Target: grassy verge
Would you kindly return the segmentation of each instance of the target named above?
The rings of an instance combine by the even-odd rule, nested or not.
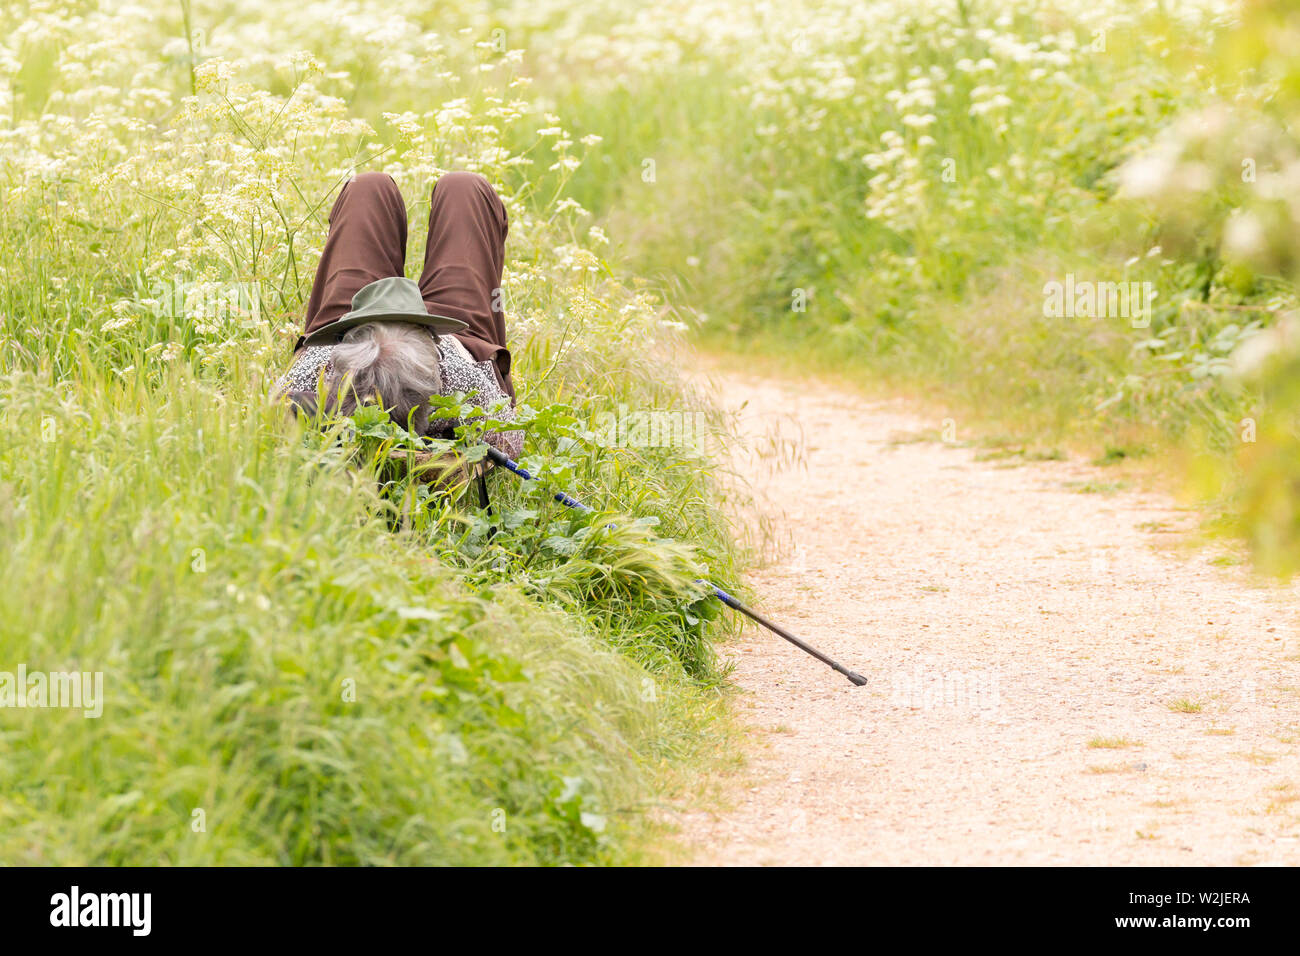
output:
[[[954,410],[963,428],[1043,447],[1077,447],[1090,457],[1157,457],[1194,451],[1204,472],[1219,474],[1215,506],[1229,512],[1244,506],[1228,496],[1258,430],[1277,413],[1259,386],[1231,375],[1234,356],[1259,333],[1274,327],[1295,301],[1286,273],[1237,255],[1220,227],[1242,192],[1220,168],[1242,170],[1242,156],[1152,165],[1169,151],[1170,134],[1206,123],[1199,112],[1236,96],[1243,106],[1273,89],[1265,77],[1224,60],[1240,29],[1236,7],[1212,2],[1150,3],[1001,2],[829,4],[750,13],[721,0],[703,7],[666,4],[576,48],[539,43],[535,64],[578,131],[601,130],[600,156],[573,176],[569,191],[597,212],[632,269],[657,279],[667,299],[708,346],[924,395]],[[1201,190],[1177,216],[1147,200],[1156,179]]]
[[[710,644],[722,623],[693,580],[733,576],[731,534],[710,465],[679,442],[620,441],[599,426],[623,407],[689,413],[698,438],[717,437],[718,415],[672,371],[675,334],[643,292],[608,269],[599,243],[551,186],[581,165],[583,147],[547,132],[512,150],[516,126],[547,124],[508,60],[476,47],[472,34],[431,35],[429,8],[337,4],[338,19],[304,18],[293,3],[237,9],[197,2],[152,4],[150,17],[109,4],[19,4],[4,11],[0,164],[0,380],[1,690],[0,859],[21,864],[574,864],[641,859],[647,801],[720,742],[720,677]],[[265,396],[290,353],[337,187],[357,168],[390,171],[410,203],[412,263],[431,186],[443,169],[480,170],[501,190],[512,215],[505,293],[529,434],[525,464],[598,507],[591,517],[567,511],[502,474],[493,479],[496,533],[466,488],[441,497],[386,462],[405,439],[362,414],[348,432],[306,432]],[[73,707],[34,676],[85,672],[87,695]]]

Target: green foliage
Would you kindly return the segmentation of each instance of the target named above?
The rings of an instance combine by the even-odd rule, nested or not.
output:
[[[821,366],[918,389],[1024,444],[1087,444],[1106,462],[1139,448],[1197,454],[1217,511],[1236,517],[1265,565],[1286,569],[1297,564],[1296,434],[1286,357],[1261,376],[1247,374],[1260,355],[1300,348],[1293,308],[1300,224],[1294,197],[1300,190],[1300,88],[1296,6],[1288,0],[1254,0],[1239,7],[1211,2],[1105,2],[821,3],[748,13],[721,0],[690,8],[670,3],[579,49],[549,46],[532,54],[577,129],[601,132],[600,161],[576,170],[569,189],[602,216],[634,270],[657,277],[680,317],[717,346],[778,356],[801,368]],[[1092,283],[1149,283],[1155,298],[1142,322],[1123,314],[1053,316],[1045,311],[1046,287],[1070,277]],[[659,177],[646,181],[641,158],[655,158]],[[591,62],[618,65],[606,76],[582,69]],[[633,49],[625,36],[655,39]]]
[[[719,695],[710,645],[718,620],[701,608],[697,576],[733,577],[731,537],[712,470],[677,448],[606,448],[589,435],[592,417],[614,407],[698,409],[718,435],[718,416],[672,372],[673,330],[661,323],[656,298],[619,280],[595,251],[604,241],[559,194],[581,159],[522,90],[513,63],[449,26],[474,20],[466,10],[339,0],[337,21],[304,16],[295,4],[193,4],[21,3],[0,10],[0,446],[0,575],[0,670],[102,672],[103,716],[67,709],[0,709],[0,860],[24,864],[578,864],[628,859],[636,850],[643,806],[662,767],[708,747]],[[411,203],[411,262],[417,261],[429,188],[450,168],[482,171],[502,193],[512,218],[504,289],[532,469],[609,511],[575,515],[502,473],[491,477],[496,516],[489,520],[463,484],[438,493],[411,464],[417,443],[372,409],[322,431],[301,426],[265,396],[289,358],[337,189],[355,170],[386,169]],[[443,447],[471,458],[490,410]],[[505,145],[515,124],[536,132],[516,153]],[[451,417],[472,412],[472,395],[447,399]]]
[[[1164,230],[1186,246],[1209,245],[1224,264],[1214,280],[1244,300],[1235,321],[1218,330],[1209,345],[1223,357],[1232,354],[1232,366],[1253,400],[1231,423],[1230,456],[1202,456],[1196,472],[1204,488],[1226,504],[1226,524],[1247,538],[1258,566],[1288,577],[1300,570],[1300,394],[1296,384],[1300,353],[1293,288],[1300,275],[1300,218],[1293,199],[1300,184],[1300,141],[1296,133],[1300,112],[1300,72],[1297,68],[1300,9],[1283,0],[1256,0],[1243,6],[1241,23],[1221,37],[1212,66],[1223,88],[1168,132],[1147,159],[1149,187],[1138,192]]]
[[[620,449],[606,449],[570,406],[558,403],[535,409],[523,405],[513,420],[497,419],[466,395],[436,398],[433,418],[463,420],[454,441],[428,441],[415,436],[372,407],[362,407],[345,424],[351,457],[378,476],[380,492],[396,525],[417,536],[444,564],[461,570],[463,583],[478,590],[510,583],[541,602],[590,619],[591,626],[650,671],[709,680],[716,671],[707,626],[717,612],[699,581],[709,573],[697,545],[659,536],[660,518],[653,513],[637,517],[599,507],[604,495],[617,496]],[[531,450],[521,463],[534,480],[526,481],[500,468],[488,472],[494,504],[490,514],[476,509],[477,491],[466,476],[452,484],[427,482],[429,467],[411,456],[423,453],[454,455],[467,465],[484,461],[483,433],[502,429],[523,429]],[[327,422],[323,431],[309,433],[309,443],[337,444],[340,428]],[[576,509],[555,500],[555,494],[576,487],[584,490],[577,498],[591,510]],[[392,454],[400,449],[410,452],[406,461]]]
[[[648,186],[628,176],[612,199],[603,166],[589,166],[575,173],[574,191],[602,204],[638,271],[665,275],[684,316],[709,313],[701,328],[729,347],[761,348],[910,381],[920,379],[985,410],[1001,410],[1032,430],[1120,433],[1135,425],[1169,430],[1234,421],[1242,401],[1232,387],[1221,388],[1223,328],[1243,325],[1234,309],[1255,295],[1249,278],[1223,264],[1214,248],[1170,259],[1153,224],[1116,203],[1117,170],[1179,114],[1209,97],[1209,78],[1188,77],[1187,63],[1210,58],[1216,12],[1191,3],[1175,14],[1156,4],[1070,5],[1067,12],[1032,4],[972,3],[806,9],[794,38],[774,23],[757,24],[752,48],[719,53],[705,88],[728,106],[700,126],[681,124],[685,81],[675,71],[646,69],[599,95],[587,84],[575,84],[562,104],[591,129],[611,130],[602,148],[613,156],[635,152],[616,132],[656,146],[672,180]],[[1158,292],[1151,329],[1131,327],[1127,317],[1050,319],[1043,315],[1043,285],[1069,273],[1094,282],[1151,281]],[[625,130],[611,119],[633,96],[638,91],[637,126]],[[695,253],[700,265],[682,269],[683,253]],[[725,193],[710,187],[725,175]]]

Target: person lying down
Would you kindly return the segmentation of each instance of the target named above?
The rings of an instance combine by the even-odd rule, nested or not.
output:
[[[418,282],[403,276],[407,229],[405,204],[394,180],[385,173],[362,173],[345,185],[330,212],[329,233],[314,280],[303,332],[296,345],[293,363],[272,390],[306,413],[317,414],[322,377],[326,404],[333,414],[348,415],[362,402],[382,402],[392,420],[431,438],[451,438],[461,419],[430,419],[430,396],[474,393],[473,403],[485,409],[506,400],[494,417],[505,420],[514,418],[514,392],[499,293],[508,225],[504,203],[482,175],[453,171],[442,176],[433,189],[423,271]],[[486,441],[511,458],[520,457],[522,430],[486,434]]]

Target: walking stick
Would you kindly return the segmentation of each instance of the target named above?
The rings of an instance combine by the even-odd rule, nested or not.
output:
[[[864,686],[868,680],[859,674],[846,668],[783,628],[754,611],[722,589],[700,578],[698,582],[709,588],[713,596],[729,607],[743,614],[843,675],[856,686]],[[538,479],[497,449],[487,446],[487,455],[493,462],[526,481]],[[591,508],[564,492],[560,491],[552,493],[552,498],[570,508],[589,513]]]

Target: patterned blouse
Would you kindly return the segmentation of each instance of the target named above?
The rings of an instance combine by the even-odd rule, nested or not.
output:
[[[476,361],[460,341],[450,334],[437,337],[444,394],[476,393],[473,402],[487,409],[507,396],[499,385],[490,363]],[[304,346],[297,354],[291,366],[276,384],[275,392],[295,390],[315,392],[319,378],[324,370],[327,374],[335,345]],[[510,431],[499,433],[486,433],[485,440],[510,458],[517,459],[522,451],[523,431]],[[444,419],[431,421],[431,437],[451,439],[454,428],[466,423],[461,419]],[[509,420],[515,418],[513,404],[506,406],[496,417]]]

